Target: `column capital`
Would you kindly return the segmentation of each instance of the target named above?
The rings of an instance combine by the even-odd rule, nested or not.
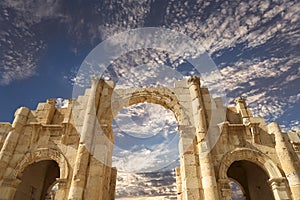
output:
[[[17,178],[4,178],[2,184],[2,186],[7,187],[17,188],[18,186],[21,182],[21,180]]]
[[[59,178],[57,178],[56,181],[58,184],[58,188],[60,189],[65,187],[67,182],[67,179]]]
[[[245,105],[246,103],[246,98],[240,97],[239,97],[234,100],[236,104],[241,103]]]
[[[278,177],[276,178],[272,178],[268,180],[269,185],[273,188],[274,187],[278,187],[282,184],[283,184],[288,180],[284,177]]]
[[[219,180],[218,178],[218,183],[221,184],[228,184],[228,187],[231,180],[228,178],[220,178]]]
[[[198,76],[192,76],[190,77],[189,77],[187,81],[188,85],[194,85],[192,84],[197,85],[200,87],[200,77]]]

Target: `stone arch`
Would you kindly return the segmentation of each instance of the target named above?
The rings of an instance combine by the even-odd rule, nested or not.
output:
[[[231,199],[231,193],[228,185],[230,180],[227,173],[232,164],[237,161],[248,162],[252,163],[263,171],[268,178],[267,183],[272,191],[273,195],[273,198],[278,199],[289,199],[291,194],[287,181],[284,175],[273,161],[268,157],[259,151],[247,148],[238,148],[225,154],[221,162],[219,169],[219,179],[218,181],[222,198],[228,200],[226,199]]]
[[[46,199],[47,193],[48,190],[52,183],[57,181],[56,180],[60,177],[59,174],[59,167],[57,162],[53,160],[44,160],[36,162],[35,162],[26,167],[20,177],[20,182],[16,188],[16,191],[14,195],[14,200],[21,200],[42,199]]]
[[[59,151],[55,149],[47,148],[41,148],[37,150],[26,154],[25,155],[25,156],[19,160],[17,165],[13,171],[10,178],[14,179],[19,178],[19,177],[22,173],[26,167],[36,162],[47,160],[51,160],[56,161],[60,169],[60,180],[67,180],[69,174],[68,163],[66,159],[63,154]]]
[[[167,109],[172,111],[179,125],[187,123],[184,121],[190,118],[184,111],[176,95],[171,89],[167,88],[134,88],[132,89],[115,89],[112,99],[112,108],[115,108],[112,112],[113,118],[117,115],[120,110],[124,108],[135,104],[142,103],[146,102],[160,105]],[[190,120],[188,122],[190,125]]]
[[[119,113],[123,109],[141,103],[149,103],[159,105],[172,112],[176,120],[178,127],[178,134],[180,137],[179,131],[180,125],[189,123],[190,121],[187,122],[187,119],[189,119],[188,113],[184,112],[179,99],[173,90],[169,88],[128,88],[124,89],[114,89],[111,96],[111,119],[110,120],[116,119],[115,118]],[[111,123],[108,130],[109,130],[108,135],[114,135]],[[112,139],[110,144],[114,145],[114,140]],[[111,157],[113,152],[109,152],[112,154],[104,157]],[[110,112],[101,112],[105,114]],[[104,118],[105,116],[104,114],[102,118]],[[109,137],[113,139],[113,136]],[[110,149],[112,148],[107,148]]]
[[[283,177],[279,169],[273,161],[262,153],[256,150],[251,149],[247,148],[238,148],[228,153],[223,157],[219,169],[219,178],[222,179],[227,179],[227,171],[233,162],[241,160],[244,160],[249,161],[257,165],[263,169],[266,172],[270,179],[280,178],[284,178]]]

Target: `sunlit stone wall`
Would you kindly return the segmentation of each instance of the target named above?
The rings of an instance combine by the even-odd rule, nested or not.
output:
[[[100,79],[94,79],[90,89],[76,99],[70,100],[67,108],[56,108],[54,99],[49,99],[43,103],[39,103],[35,111],[21,106],[16,112],[13,123],[0,123],[0,199],[13,199],[22,181],[24,171],[33,164],[48,160],[56,162],[59,168],[59,175],[52,185],[57,185],[55,199],[114,199],[117,169],[111,167],[114,137],[112,129],[112,120],[122,108],[135,104],[145,102],[158,104],[172,111],[177,121],[180,138],[179,146],[180,152],[180,166],[176,169],[177,197],[182,200],[214,199],[231,199],[230,182],[234,177],[239,184],[247,197],[253,198],[255,192],[263,192],[268,189],[273,196],[269,199],[300,199],[300,137],[299,132],[282,133],[277,123],[266,124],[264,119],[253,116],[246,103],[245,99],[237,98],[235,107],[224,107],[220,98],[212,98],[206,88],[201,88],[199,77],[192,77],[187,80],[177,81],[172,88],[148,88],[114,89],[114,84]],[[227,173],[231,166],[236,166],[237,161],[250,162],[261,170],[267,178],[264,189],[254,189],[258,184],[249,179],[239,179],[244,175],[239,172]],[[244,167],[245,173],[250,171],[245,163]],[[94,134],[96,129],[100,135]],[[32,174],[33,181],[36,177]]]

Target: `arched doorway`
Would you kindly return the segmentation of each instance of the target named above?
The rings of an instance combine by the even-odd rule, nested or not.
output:
[[[79,127],[82,131],[80,142],[76,159],[78,161],[75,168],[69,194],[69,198],[75,198],[77,194],[83,194],[81,185],[85,185],[94,184],[92,175],[86,179],[84,175],[87,174],[87,160],[91,158],[97,162],[100,161],[99,165],[103,167],[102,176],[96,181],[102,181],[102,186],[103,190],[93,190],[93,195],[113,196],[115,189],[115,181],[116,177],[112,168],[112,157],[115,141],[114,134],[112,126],[113,120],[123,108],[140,103],[151,103],[160,105],[167,109],[172,111],[178,123],[179,137],[179,148],[181,164],[180,171],[191,169],[197,172],[197,165],[194,146],[192,146],[196,136],[196,127],[195,123],[198,122],[198,116],[194,118],[194,113],[198,112],[199,106],[195,108],[192,103],[193,98],[199,98],[197,88],[191,89],[186,81],[181,81],[176,84],[174,88],[115,88],[113,82],[106,82],[102,80],[93,79],[91,88],[83,101],[87,103],[87,105],[80,103],[78,104],[87,107],[84,113],[80,111],[78,106],[79,116],[84,116]],[[186,179],[176,175],[176,180],[180,180],[180,195],[185,196],[195,195],[200,197],[200,181],[193,182],[194,179]],[[148,156],[144,156],[142,161],[136,162],[136,164],[144,164],[145,161],[149,161]],[[89,157],[89,150],[94,157]],[[188,189],[193,189],[193,194]],[[191,91],[194,91],[192,98]],[[198,99],[196,104],[199,105]],[[86,191],[83,195],[88,194]],[[187,164],[190,167],[187,169]]]
[[[228,177],[233,179],[237,181],[242,187],[244,191],[246,199],[248,200],[252,199],[253,200],[257,199],[274,200],[274,197],[271,189],[268,183],[269,178],[265,171],[262,169],[257,165],[249,161],[245,160],[240,160],[232,163],[229,168],[227,172]]]
[[[44,200],[46,197],[50,187],[54,185],[53,184],[56,180],[56,179],[60,177],[60,169],[56,161],[50,160],[44,160],[42,161],[36,162],[26,167],[20,176],[21,182],[18,186],[14,197],[14,200],[33,200],[31,199],[40,200]]]
[[[246,199],[290,199],[290,191],[286,179],[278,167],[270,158],[259,151],[247,148],[238,148],[226,153],[223,158],[220,165],[219,172],[219,185],[221,189],[221,195],[226,199],[231,199],[231,195],[230,180],[234,179],[234,180],[240,184],[244,191]]]

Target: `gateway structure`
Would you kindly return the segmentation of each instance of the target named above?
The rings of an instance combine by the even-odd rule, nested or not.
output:
[[[84,95],[70,101],[67,108],[55,108],[56,101],[50,98],[44,103],[39,103],[35,111],[21,106],[16,112],[13,123],[0,123],[0,199],[5,200],[47,199],[98,200],[114,199],[117,170],[111,167],[113,141],[112,120],[122,108],[135,104],[145,102],[162,105],[173,112],[178,122],[180,138],[179,146],[180,152],[180,166],[176,170],[177,195],[179,200],[206,200],[231,199],[231,191],[229,183],[233,181],[242,188],[244,199],[262,199],[300,199],[300,132],[282,133],[277,123],[266,124],[263,118],[253,117],[243,98],[236,99],[236,106],[225,108],[220,98],[212,99],[207,88],[200,88],[200,81],[198,77],[191,77],[187,80],[174,82],[174,88],[143,88],[115,89],[113,82],[105,81],[101,79],[93,79],[91,88],[86,90]]]

